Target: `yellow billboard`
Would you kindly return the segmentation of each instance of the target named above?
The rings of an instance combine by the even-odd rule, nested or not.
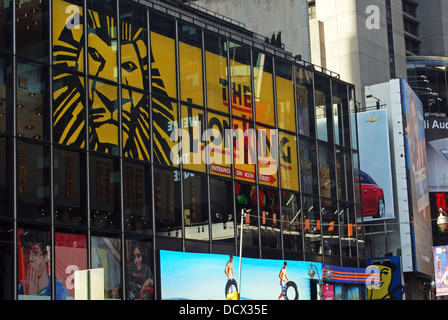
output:
[[[279,153],[278,157],[280,165],[280,171],[281,187],[284,189],[299,191],[298,170],[297,143],[297,139],[295,135],[289,134],[279,131]]]
[[[231,146],[232,132],[230,129],[230,122],[228,117],[209,112],[208,115],[208,126],[207,133],[208,131],[207,144],[204,151],[209,158],[208,160],[210,173],[216,175],[230,178],[232,175],[232,153]]]

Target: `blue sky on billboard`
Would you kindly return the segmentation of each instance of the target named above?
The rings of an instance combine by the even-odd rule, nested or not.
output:
[[[359,147],[360,160],[361,170],[365,172],[373,178],[379,187],[383,189],[385,206],[385,214],[384,218],[394,218],[394,213],[393,190],[390,156],[390,150],[387,113],[386,109],[377,110],[362,112],[358,114],[358,125]],[[367,220],[372,219],[366,217]]]

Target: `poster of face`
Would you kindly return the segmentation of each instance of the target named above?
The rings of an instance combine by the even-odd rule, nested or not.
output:
[[[310,279],[308,273],[310,269],[310,262],[243,258],[241,262],[241,287],[238,282],[240,278],[239,271],[239,257],[225,255],[188,253],[161,250],[160,254],[161,264],[161,283],[162,299],[167,300],[189,299],[194,300],[236,300],[238,296],[238,290],[242,290],[240,300],[311,300]],[[317,269],[321,271],[321,264],[312,262]]]
[[[434,270],[436,286],[436,296],[443,296],[448,295],[448,258],[447,254],[448,246],[439,246],[433,248],[434,264]]]
[[[366,269],[376,275],[376,278],[371,277],[374,281],[366,283],[367,293],[367,300],[403,300],[404,288],[402,282],[401,259],[398,255],[393,257],[389,257],[375,262],[374,259],[367,259],[367,263],[368,265]]]
[[[18,299],[21,300],[51,300],[51,285],[50,264],[50,248],[51,242],[50,237],[50,233],[45,231],[32,229],[18,228],[18,235]],[[56,279],[56,300],[67,300],[69,297],[69,292],[62,281]]]
[[[151,259],[151,253],[152,251],[149,243],[140,241],[130,240],[126,240],[125,244],[126,260],[126,300],[154,300],[154,287],[152,266]]]

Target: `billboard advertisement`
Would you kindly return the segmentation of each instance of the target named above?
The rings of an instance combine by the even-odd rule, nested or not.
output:
[[[448,119],[444,113],[425,113],[424,121],[425,127],[426,145],[428,168],[428,174],[429,192],[448,192]]]
[[[379,278],[377,283],[373,283],[367,286],[368,300],[403,300],[404,288],[401,269],[401,258],[398,256],[389,257],[374,259],[367,259],[366,262],[368,266],[366,270],[377,270]]]
[[[436,286],[436,296],[444,296],[448,295],[448,256],[447,254],[448,246],[438,246],[433,248],[434,262],[434,270]]]
[[[356,188],[356,197],[361,197],[363,208],[363,216],[365,221],[376,219],[389,219],[395,217],[394,208],[393,190],[390,147],[389,137],[387,109],[377,110],[358,113],[358,126],[359,148],[360,161],[361,173],[360,171],[361,186]]]
[[[150,18],[150,27],[141,13],[123,7],[119,18],[113,10],[104,10],[99,15],[100,6],[87,9],[72,1],[53,0],[53,64],[61,68],[55,69],[53,79],[53,120],[54,138],[57,143],[82,148],[88,147],[93,150],[119,156],[121,145],[124,157],[173,166],[183,163],[185,169],[206,172],[208,168],[211,174],[228,177],[235,175],[236,179],[254,183],[258,178],[261,184],[276,186],[280,184],[278,152],[279,140],[275,127],[275,102],[290,113],[294,95],[290,74],[276,76],[276,81],[287,89],[282,88],[276,97],[274,87],[274,67],[272,57],[259,53],[254,53],[246,46],[205,35],[205,47],[203,48],[202,33],[190,26],[178,25],[179,31],[173,21],[155,14]],[[297,191],[297,181],[291,181],[289,174],[297,171],[297,163],[293,161],[295,147],[291,138],[282,136],[283,169],[284,186]],[[295,116],[280,120],[283,129],[295,132]],[[88,46],[88,66],[84,62],[84,43]],[[120,26],[120,47],[116,48],[116,31]],[[87,81],[77,73],[88,73],[92,77]],[[261,126],[253,127],[254,113]],[[210,110],[210,115],[205,112],[205,106]],[[179,58],[176,57],[176,47],[179,51]],[[236,117],[230,121],[230,114]],[[176,46],[176,33],[179,42]],[[88,28],[83,27],[84,20]],[[121,72],[116,71],[121,65]]]
[[[401,79],[401,86],[403,123],[405,138],[406,164],[408,188],[409,206],[411,213],[413,231],[414,253],[414,269],[425,273],[430,274],[431,270],[432,239],[431,214],[429,198],[428,174],[428,167],[426,153],[426,140],[425,135],[423,106],[421,101],[404,79]]]
[[[18,228],[18,296],[19,300],[50,300],[51,296],[51,275],[50,271],[51,259],[50,248],[51,240],[49,232],[42,230],[23,228]],[[83,270],[87,268],[87,243],[86,236],[59,232],[55,234],[55,265],[56,279],[55,300],[71,300],[75,298],[74,271]]]
[[[160,250],[161,284],[162,300],[221,300],[234,299],[236,290],[241,290],[241,300],[276,300],[280,299],[299,300],[311,300],[310,281],[308,273],[310,269],[310,262],[300,261],[291,261],[245,258],[243,257],[241,263],[241,286],[239,282],[239,258],[226,255],[189,253]],[[312,262],[317,269],[321,270],[321,264]]]

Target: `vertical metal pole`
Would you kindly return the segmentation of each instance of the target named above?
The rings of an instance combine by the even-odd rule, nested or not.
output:
[[[238,298],[240,301],[241,297],[241,274],[242,256],[242,248],[243,230],[243,226],[245,214],[246,209],[245,211],[244,207],[241,211],[240,235],[240,239],[239,258],[239,271],[238,290]]]

